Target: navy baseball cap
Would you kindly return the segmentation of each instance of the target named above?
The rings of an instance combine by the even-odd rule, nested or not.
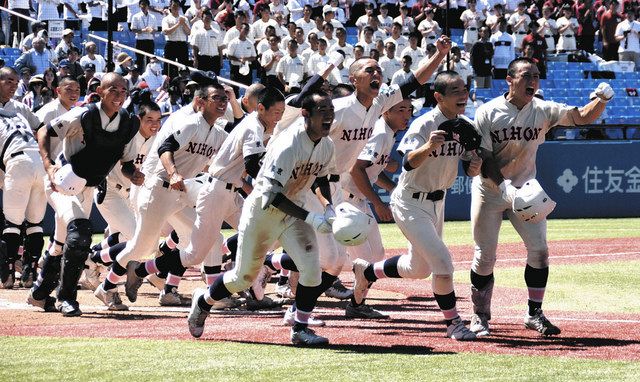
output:
[[[95,72],[96,68],[95,64],[91,63],[86,63],[83,69],[86,70],[90,70]]]
[[[59,67],[61,68],[65,67],[69,68],[71,64],[69,60],[68,59],[64,59],[59,62]]]
[[[200,71],[193,71],[190,76],[190,80],[196,82],[198,85],[203,86],[214,84],[218,84],[219,82],[215,73],[211,71],[206,72]]]

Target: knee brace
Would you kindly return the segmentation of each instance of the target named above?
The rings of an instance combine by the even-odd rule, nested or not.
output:
[[[42,222],[36,223],[32,223],[27,221],[25,224],[25,232],[26,234],[24,247],[25,251],[25,259],[28,255],[32,262],[37,262],[41,254],[44,244],[43,231],[42,226]]]
[[[18,254],[18,250],[22,242],[21,238],[22,224],[18,225],[7,220],[5,220],[5,227],[2,234],[2,239],[6,244],[6,260],[12,266],[13,262],[17,259]]]
[[[90,250],[90,246],[92,239],[92,227],[91,222],[87,219],[75,219],[68,224],[67,229],[67,236],[65,244],[68,250],[74,250],[78,249],[87,252]]]

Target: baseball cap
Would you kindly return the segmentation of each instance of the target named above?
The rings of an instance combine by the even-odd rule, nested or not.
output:
[[[67,59],[64,59],[59,62],[59,66],[60,68],[65,67],[70,67],[71,62]]]
[[[96,69],[95,64],[91,63],[86,63],[83,68],[85,70],[90,70],[95,72]]]
[[[216,74],[211,71],[207,72],[199,71],[193,71],[190,76],[190,80],[196,82],[198,85],[203,86],[220,83],[218,82]]]
[[[80,177],[74,173],[71,163],[67,163],[54,173],[54,184],[58,192],[64,195],[73,196],[78,195],[84,188],[86,184],[86,179]]]
[[[44,77],[43,75],[34,75],[36,76],[32,76],[29,81],[29,85],[37,83],[43,83],[45,82]]]
[[[74,34],[74,31],[71,29],[64,29],[62,32],[62,36],[65,36],[70,34]]]
[[[325,14],[331,12],[335,12],[332,6],[331,8],[331,5],[327,5],[329,4],[323,6],[323,14]]]
[[[127,53],[123,52],[122,52],[117,55],[116,62],[119,65],[121,65],[126,62],[131,60],[131,58]]]

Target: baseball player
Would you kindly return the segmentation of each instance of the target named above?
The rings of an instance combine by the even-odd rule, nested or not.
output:
[[[372,59],[359,59],[350,66],[350,79],[356,91],[351,95],[333,100],[336,117],[331,129],[330,136],[336,147],[336,170],[328,177],[331,183],[333,201],[337,204],[343,201],[342,188],[339,175],[348,173],[371,135],[375,123],[383,113],[408,96],[422,84],[426,83],[450,49],[451,43],[448,37],[442,36],[436,41],[438,51],[423,64],[401,85],[392,85],[381,90],[382,80],[382,72],[377,62]],[[345,249],[335,241],[333,235],[325,235],[319,234],[318,239],[323,270],[330,274],[338,276],[347,257]],[[348,291],[339,283],[326,292],[328,296],[345,299],[351,297],[352,291]],[[323,208],[313,194],[309,192],[309,207],[312,211],[321,212]]]
[[[370,204],[374,207],[377,215],[381,221],[394,221],[390,207],[382,201],[372,185],[376,184],[380,187],[392,193],[396,185],[383,171],[389,162],[391,151],[395,143],[395,136],[397,132],[405,130],[412,115],[412,107],[411,100],[407,98],[387,110],[376,123],[371,136],[360,154],[356,162],[342,182],[343,186],[344,200],[366,213],[372,215]],[[371,263],[375,263],[384,259],[384,249],[377,221],[374,219],[367,236],[367,240],[361,245],[351,247],[347,250],[353,259],[359,258]],[[346,308],[345,315],[349,318],[387,318],[389,317],[364,304],[364,300],[356,302],[353,296]]]
[[[202,335],[206,318],[215,301],[248,288],[261,270],[266,252],[278,241],[294,260],[300,273],[296,296],[295,324],[291,331],[291,340],[294,344],[319,345],[328,343],[327,338],[315,334],[307,325],[307,321],[321,293],[334,281],[335,277],[321,271],[314,230],[330,232],[333,212],[328,178],[334,162],[334,149],[332,141],[327,138],[334,116],[332,101],[326,93],[316,93],[305,98],[302,107],[304,122],[294,124],[278,135],[269,146],[262,166],[256,180],[256,186],[245,202],[240,220],[237,257],[235,267],[214,282],[207,291],[198,290],[194,291],[191,311],[188,318],[189,331],[196,339]],[[326,214],[313,213],[303,208],[306,198],[305,191],[315,182],[319,191],[319,197],[326,208]]]
[[[183,119],[176,120],[169,126],[164,126],[150,150],[148,157],[142,166],[145,177],[144,185],[138,190],[136,199],[138,212],[135,232],[132,238],[117,256],[107,277],[93,294],[110,309],[117,309],[117,284],[122,276],[128,273],[125,286],[129,300],[134,303],[137,298],[137,290],[143,280],[134,274],[138,264],[130,261],[139,259],[149,255],[155,250],[163,225],[168,221],[178,233],[178,237],[188,237],[195,217],[193,206],[188,200],[184,180],[193,177],[207,165],[218,151],[228,134],[215,122],[225,113],[229,99],[223,86],[213,81],[197,90],[194,101],[199,111]],[[173,256],[162,256],[150,262],[165,263],[172,260]],[[156,266],[142,276],[159,272]],[[175,276],[180,277],[185,269],[183,268]],[[138,285],[132,289],[132,283]],[[136,290],[132,295],[131,290]]]
[[[77,301],[77,284],[90,250],[91,237],[93,232],[89,216],[91,210],[93,190],[107,175],[118,162],[122,163],[123,173],[135,184],[142,184],[144,177],[134,166],[135,152],[131,141],[138,130],[138,118],[132,118],[122,107],[127,95],[126,82],[122,76],[114,73],[108,73],[103,77],[97,92],[101,97],[101,101],[86,107],[74,109],[49,123],[46,129],[40,129],[37,135],[40,148],[40,152],[49,181],[46,185],[47,198],[66,224],[66,233],[58,299],[60,303],[60,310],[64,316],[78,316],[82,314]],[[45,301],[52,289],[52,285],[43,284],[31,293],[34,301]],[[51,155],[50,137],[60,137],[63,142],[63,151],[54,161]]]
[[[0,161],[0,168],[4,173],[3,198],[4,227],[2,234],[2,240],[6,245],[6,250],[0,251],[0,277],[2,287],[6,289],[13,288],[15,274],[14,264],[18,257],[18,250],[22,243],[21,230],[24,223],[26,232],[25,243],[25,252],[32,254],[40,254],[44,243],[43,238],[42,222],[46,207],[46,199],[42,180],[44,176],[44,169],[38,154],[38,146],[33,133],[31,125],[24,115],[15,110],[3,107],[0,111],[0,146],[2,150]],[[18,76],[13,68],[2,68],[0,72],[0,83],[3,87],[2,96],[14,92],[18,82]],[[26,263],[22,273],[27,272],[32,276],[31,269],[27,270]]]
[[[265,152],[264,141],[271,135],[276,124],[281,118],[285,108],[284,97],[277,89],[265,88],[258,94],[257,111],[246,116],[240,124],[236,126],[226,139],[209,168],[207,183],[198,195],[196,209],[197,216],[191,236],[190,244],[186,249],[172,253],[162,246],[164,256],[179,256],[181,265],[176,269],[165,269],[159,265],[158,269],[162,271],[178,272],[180,269],[199,264],[205,261],[204,270],[207,284],[211,285],[220,274],[222,261],[222,235],[217,234],[211,235],[211,230],[220,230],[223,220],[236,229],[244,199],[235,191],[246,186],[242,176],[244,171],[256,179],[260,166],[260,160]]]
[[[445,318],[448,337],[458,340],[472,340],[477,337],[463,323],[457,311],[453,280],[453,266],[451,255],[442,240],[444,217],[444,204],[446,191],[454,182],[458,172],[458,162],[462,159],[467,175],[474,176],[479,173],[482,160],[473,152],[467,151],[462,143],[456,141],[455,135],[450,136],[440,128],[445,122],[464,115],[468,94],[465,81],[455,72],[445,71],[437,75],[434,84],[437,107],[415,120],[405,135],[398,149],[403,153],[403,170],[397,186],[391,196],[392,211],[396,222],[410,243],[409,253],[372,264],[361,259],[354,261],[354,271],[356,278],[354,289],[354,298],[358,303],[362,300],[368,284],[384,277],[423,279],[433,273],[432,286],[435,299]],[[467,123],[469,130],[474,128]]]
[[[94,291],[100,283],[99,274],[96,270],[96,264],[111,264],[114,254],[119,251],[115,244],[131,239],[135,230],[136,224],[135,212],[129,195],[134,193],[131,182],[127,177],[123,175],[121,170],[116,167],[111,172],[103,183],[95,190],[94,201],[102,216],[108,224],[111,235],[100,244],[102,250],[93,252],[88,262],[90,271],[87,282]],[[159,106],[153,103],[139,105],[138,114],[140,127],[132,142],[135,147],[136,156],[134,164],[138,170],[140,168],[154,141],[155,136],[160,129],[161,114]]]
[[[482,137],[480,154],[484,160],[482,174],[473,180],[472,187],[471,219],[475,249],[474,258],[471,269],[472,299],[474,311],[470,329],[479,335],[489,335],[490,306],[494,282],[493,270],[495,263],[499,231],[505,210],[511,223],[522,238],[527,249],[527,263],[524,276],[528,291],[528,311],[525,317],[525,326],[546,335],[560,335],[560,330],[545,317],[541,308],[549,271],[549,256],[546,238],[546,220],[536,223],[530,223],[517,219],[512,210],[512,200],[517,188],[536,176],[535,160],[538,146],[543,143],[548,130],[557,125],[569,126],[589,124],[596,120],[604,110],[606,104],[614,95],[613,89],[606,83],[601,83],[595,91],[595,99],[581,108],[538,99],[533,96],[539,88],[539,71],[534,61],[529,58],[519,58],[510,62],[506,81],[509,85],[509,92],[484,104],[477,110],[475,120]]]

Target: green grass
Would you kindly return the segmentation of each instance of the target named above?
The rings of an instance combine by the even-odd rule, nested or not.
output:
[[[512,356],[468,353],[450,354],[419,354],[415,348],[399,348],[396,353],[382,352],[377,348],[300,349],[287,346],[262,345],[200,341],[182,341],[2,337],[0,343],[2,350],[2,366],[0,370],[0,381],[20,380],[77,381],[148,381],[170,380],[263,381],[373,381],[386,380],[409,381],[440,381],[444,380],[467,381],[491,380],[552,381],[592,381],[635,380],[640,373],[640,364],[633,362],[589,360],[554,357]]]

